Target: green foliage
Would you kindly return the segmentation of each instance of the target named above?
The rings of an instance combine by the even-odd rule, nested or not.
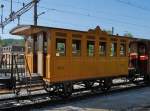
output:
[[[24,40],[22,39],[1,39],[0,37],[0,46],[14,45],[19,45],[24,46]]]
[[[110,30],[105,30],[104,28],[103,32],[104,30],[107,34],[112,35],[112,31]]]
[[[127,31],[124,35],[124,36],[129,37],[133,37],[132,33],[128,32]]]

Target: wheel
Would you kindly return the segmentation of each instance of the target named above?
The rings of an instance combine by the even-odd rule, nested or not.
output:
[[[21,88],[15,88],[17,89],[12,89],[14,90],[14,94],[16,94],[16,96],[19,96],[21,91]]]
[[[107,79],[102,80],[100,84],[101,90],[104,92],[106,92],[111,88],[112,84],[112,79],[111,78],[107,78]]]
[[[94,82],[92,81],[86,81],[84,82],[85,88],[89,89],[90,88],[94,85]]]
[[[44,83],[44,87],[45,91],[51,93],[55,91],[56,89],[57,91],[57,87],[55,85],[48,83],[50,82],[45,81]]]
[[[60,95],[62,98],[69,98],[72,94],[73,90],[73,86],[72,82],[67,82],[63,83],[62,87],[63,85],[62,90],[62,91]]]
[[[145,74],[144,77],[144,83],[148,85],[150,85],[150,76],[147,74]]]

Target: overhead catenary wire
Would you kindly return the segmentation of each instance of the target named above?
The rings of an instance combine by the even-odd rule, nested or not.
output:
[[[89,29],[93,27],[86,25],[81,24],[83,25],[72,23],[71,23],[63,21],[50,19],[42,18],[42,17],[40,18],[44,20],[44,24],[49,24],[49,21],[51,21],[55,24],[60,23],[62,23],[66,25],[73,26],[80,26],[80,29],[82,26],[85,30],[85,27],[87,29],[88,28]],[[145,36],[138,34],[134,33],[133,36],[138,38],[143,37],[149,38],[149,36],[147,36],[149,35]],[[125,32],[125,30],[122,30],[122,32]],[[87,31],[86,29],[85,31]],[[76,29],[76,28],[75,27],[75,29]],[[137,29],[138,29],[138,28],[137,27]],[[103,29],[102,28],[102,30],[103,30]],[[84,30],[83,29],[83,31],[84,31]]]
[[[102,11],[96,10],[94,11],[100,14],[101,13],[106,14],[104,13],[109,13],[109,14],[122,17],[136,20],[138,19],[132,16],[122,14],[118,14],[120,15],[110,12],[106,12],[101,10]],[[61,3],[61,6],[66,6],[64,7],[68,6],[66,7],[72,7],[70,8],[74,7],[76,9],[84,10],[85,11],[89,11],[89,9],[79,7],[67,5],[62,5]],[[20,4],[26,3],[28,1],[22,2],[16,1],[12,1],[15,3]],[[123,2],[128,3],[128,1],[126,1],[120,0],[116,0],[114,1],[119,1],[125,3]],[[39,8],[44,8],[44,6],[42,6],[38,5]],[[10,0],[2,0],[5,1],[10,2]],[[54,9],[55,11],[55,8],[51,8]],[[43,1],[45,0],[41,0]],[[45,8],[47,8],[46,6]]]
[[[81,12],[64,10],[57,8],[51,8],[43,6],[39,6],[41,5],[37,6],[42,9],[48,10],[45,12],[47,13],[51,13],[52,11],[55,12],[64,13],[76,15],[79,15],[87,17],[92,18],[99,20],[103,18],[105,18],[102,20],[105,20],[112,23],[115,23],[113,22],[122,24],[126,25],[126,24],[131,26],[143,28],[150,28],[150,26],[142,24],[137,24],[128,22],[125,20],[118,20],[115,18],[116,19],[112,18],[109,18],[101,16],[102,17],[95,15],[92,14],[94,13],[89,13],[88,10],[83,8],[83,10],[87,11],[87,13],[83,12],[84,13]],[[58,21],[61,22],[64,24],[70,24],[75,25],[75,24],[71,24],[73,23],[66,21],[68,22]],[[25,2],[16,1],[12,1],[15,3],[21,4]],[[89,27],[88,24],[87,26],[83,26],[85,27]],[[5,1],[10,1],[8,0],[2,0]],[[79,24],[76,24],[77,25],[79,26]],[[46,20],[43,18],[42,18],[42,19]],[[133,17],[128,17],[131,18]]]
[[[63,13],[74,14],[84,16],[95,18],[99,19],[103,18],[108,20],[109,21],[118,22],[124,24],[134,25],[137,26],[150,28],[150,26],[145,25],[141,24],[143,25],[139,25],[132,23],[131,23],[121,20],[116,20],[116,18],[114,19],[112,18],[100,17],[93,15],[90,13],[84,13],[73,11],[64,10],[56,8],[50,8],[43,6],[39,6],[39,8],[47,9],[47,11],[45,12],[49,13],[49,11],[53,11]],[[15,1],[13,2],[22,4],[24,2]],[[6,1],[10,1],[8,0],[3,0]],[[87,9],[81,8],[85,10]],[[118,1],[123,1],[121,0],[120,0]],[[131,18],[130,16],[129,18]]]
[[[90,13],[84,13],[72,11],[65,10],[54,8],[50,8],[42,6],[39,7],[42,8],[47,9],[47,11],[45,12],[50,13],[49,11],[53,11],[61,13],[73,14],[74,16],[74,14],[83,16],[90,17],[98,19],[104,18],[106,20],[107,18],[108,21],[119,22],[119,23],[131,25],[145,27],[150,28],[150,26],[146,25],[139,25],[138,23],[138,25],[134,23],[127,22],[122,20],[118,20],[111,18],[101,17],[93,15]]]
[[[41,0],[34,0],[25,5],[17,11],[12,13],[12,9],[11,10],[11,12],[8,18],[7,18],[3,21],[1,22],[0,26],[2,29],[2,31],[4,27],[19,17],[20,20],[20,16],[21,16],[28,11],[33,7],[34,7],[34,25],[38,24],[37,23],[37,3]],[[12,8],[12,0],[11,1],[11,8]]]
[[[145,7],[145,6],[138,5],[134,3],[133,4],[130,0],[130,2],[126,0],[114,0],[116,1],[130,6],[133,7],[140,9],[144,11],[150,12],[150,9],[146,8]]]
[[[21,4],[28,2],[24,0],[24,2],[16,1],[13,0],[12,2],[14,3]],[[2,1],[10,2],[10,0],[4,0]]]
[[[105,14],[108,13],[112,15],[119,16],[119,17],[123,17],[124,18],[134,19],[134,20],[137,20],[137,18],[133,16],[129,16],[130,15],[122,14],[121,12],[120,14],[116,14],[117,13],[111,12],[111,11],[106,11],[106,10],[105,11],[104,10],[96,10],[96,9],[94,10],[96,13],[99,13],[99,14],[102,13]],[[74,9],[80,9],[80,10],[83,10],[89,12],[89,8],[84,8],[83,7],[81,8],[81,7],[78,7],[73,5],[67,5],[67,4],[57,4],[61,6],[64,6],[64,7],[70,7],[70,8],[74,8]],[[44,0],[41,0],[44,1]],[[45,1],[46,1],[46,0]]]

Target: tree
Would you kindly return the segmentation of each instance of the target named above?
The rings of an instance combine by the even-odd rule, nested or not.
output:
[[[110,30],[105,30],[104,28],[103,32],[104,30],[107,34],[111,35],[112,33],[112,31]]]
[[[0,46],[3,46],[4,44],[3,40],[1,39],[1,35],[0,38]]]
[[[127,32],[123,35],[129,37],[133,37],[132,33],[128,32]]]

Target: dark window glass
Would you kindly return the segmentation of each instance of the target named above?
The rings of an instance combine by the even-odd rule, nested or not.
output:
[[[33,39],[30,37],[28,37],[27,42],[27,52],[30,53],[33,51]],[[10,48],[10,50],[11,50],[11,49]]]
[[[75,56],[80,56],[81,54],[81,40],[72,40],[72,55]]]
[[[87,41],[87,52],[88,56],[94,56],[94,49],[95,51],[94,44],[95,44],[94,41]]]
[[[117,43],[111,43],[110,50],[110,56],[116,56],[117,54]]]
[[[139,54],[145,54],[146,50],[145,46],[144,45],[140,45],[142,46],[139,46]]]
[[[122,56],[126,56],[126,45],[124,44],[120,44],[120,55]]]
[[[101,56],[105,56],[106,54],[106,42],[100,42],[99,45],[99,55]]]
[[[34,44],[33,42],[34,46],[34,50],[33,48],[34,53],[37,53],[39,45],[37,39],[36,35],[35,37],[34,35],[33,40]]]
[[[47,51],[48,43],[46,34],[44,32],[43,36],[44,34],[43,41],[43,52],[46,53],[47,53]]]

